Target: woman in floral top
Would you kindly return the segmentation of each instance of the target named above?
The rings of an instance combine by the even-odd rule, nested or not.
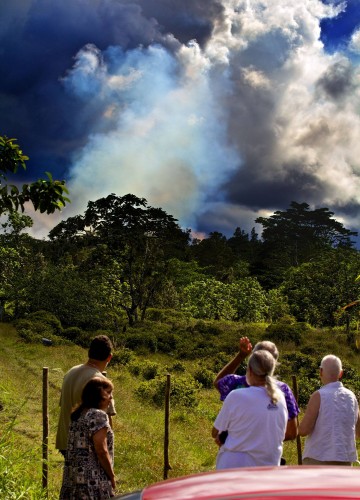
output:
[[[72,414],[65,460],[62,486],[60,494],[60,500],[103,500],[114,496],[115,478],[113,467],[113,432],[110,426],[106,410],[112,398],[113,385],[109,379],[95,377],[85,385],[82,395],[82,403]]]

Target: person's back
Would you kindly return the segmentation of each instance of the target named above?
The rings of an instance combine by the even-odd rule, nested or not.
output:
[[[322,359],[319,373],[323,386],[311,395],[303,418],[299,426],[299,432],[300,436],[306,436],[303,458],[303,465],[348,465],[357,460],[357,455],[355,438],[360,435],[360,418],[358,404],[355,396],[350,390],[346,389],[340,381],[343,374],[341,359],[333,355],[327,355]]]
[[[87,362],[81,365],[78,365],[72,368],[65,374],[61,390],[60,405],[60,412],[56,440],[56,448],[64,454],[67,446],[67,441],[70,422],[70,416],[73,409],[76,405],[80,403],[82,391],[87,382],[93,378],[98,376],[103,377],[102,371],[104,370],[111,358],[112,343],[108,337],[104,335],[99,335],[93,339],[90,345],[88,354],[89,358]],[[107,412],[110,417],[116,414],[114,402],[112,400]]]
[[[73,409],[81,400],[81,396],[83,388],[89,380],[97,376],[102,376],[101,372],[95,367],[94,367],[83,364],[71,368],[65,375],[63,381],[60,402],[60,413],[56,439],[56,449],[61,450],[65,450],[67,446],[68,429],[69,429],[71,413]]]
[[[232,391],[228,396],[226,406],[228,408],[229,418],[228,435],[222,449],[225,451],[240,451],[248,454],[251,459],[247,465],[252,466],[273,465],[279,463],[282,451],[282,442],[284,438],[285,430],[288,417],[284,395],[279,393],[279,399],[275,406],[273,405],[267,393],[265,387],[256,387],[252,386],[245,390],[241,389]]]
[[[288,420],[288,412],[286,407],[285,398],[272,377],[276,362],[272,354],[264,350],[259,350],[250,356],[246,374],[250,387],[231,391],[226,398],[213,426],[212,435],[216,442],[220,447],[217,455],[216,464],[216,469],[270,465],[280,465],[282,446],[286,431]],[[225,441],[221,438],[224,432],[228,432]]]
[[[312,432],[306,439],[303,456],[305,458],[310,457],[316,460],[325,461],[352,462],[357,460],[357,455],[355,441],[355,431],[358,411],[358,407],[355,395],[349,390],[344,387],[342,383],[339,381],[327,384],[319,389],[320,401],[320,407],[315,426]]]

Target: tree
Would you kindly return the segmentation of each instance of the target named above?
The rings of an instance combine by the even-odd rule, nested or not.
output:
[[[182,309],[196,318],[221,320],[219,319],[232,320],[235,314],[235,310],[232,303],[232,294],[231,285],[219,281],[211,277],[204,280],[200,280],[186,286],[183,291],[181,303]]]
[[[297,266],[315,259],[320,256],[323,252],[332,248],[350,248],[354,245],[350,238],[358,233],[347,229],[339,222],[331,217],[335,214],[327,208],[310,210],[308,203],[297,203],[293,201],[287,211],[277,211],[270,217],[260,217],[255,220],[264,227],[262,235],[263,243],[255,266],[257,275],[262,284],[268,289],[277,287],[284,278],[285,271],[293,266]]]
[[[262,288],[257,279],[252,277],[249,277],[232,284],[231,289],[233,305],[237,315],[233,318],[238,321],[249,322],[257,322],[264,321],[267,314],[268,309],[266,293]]]
[[[304,321],[316,326],[334,326],[336,322],[336,314],[342,306],[356,300],[359,292],[359,285],[356,281],[356,277],[359,273],[360,267],[358,252],[352,249],[331,249],[326,252],[318,259],[290,269],[287,273],[286,278],[281,287],[282,292],[288,299],[291,314],[299,321]]]
[[[42,214],[45,212],[49,214],[61,209],[70,200],[65,196],[68,192],[64,181],[54,180],[49,172],[46,172],[47,180],[40,179],[30,184],[23,184],[21,191],[17,186],[6,184],[8,173],[12,174],[16,174],[19,168],[26,169],[26,162],[29,158],[25,156],[14,138],[8,138],[5,136],[0,136],[0,215],[7,212],[16,211],[20,208],[23,213],[25,207],[25,203],[31,201],[35,210],[39,210]]]
[[[52,241],[66,242],[71,239],[79,244],[93,245],[106,244],[111,258],[119,262],[121,270],[120,280],[128,284],[128,294],[122,295],[127,299],[120,303],[121,308],[125,310],[130,324],[137,322],[140,312],[141,320],[145,318],[146,311],[156,292],[163,286],[167,273],[168,262],[170,258],[183,256],[188,244],[189,232],[181,229],[174,218],[161,209],[149,206],[144,198],[139,198],[131,194],[120,197],[112,194],[94,202],[90,201],[84,215],[70,218],[62,222],[50,231],[49,236]]]
[[[216,231],[209,233],[209,237],[202,240],[194,239],[190,248],[190,254],[207,273],[224,282],[228,281],[229,269],[231,269],[236,260],[231,248],[227,244],[227,238],[221,233]]]

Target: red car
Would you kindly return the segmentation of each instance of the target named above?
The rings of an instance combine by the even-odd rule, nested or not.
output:
[[[335,499],[339,500],[360,499],[360,469],[356,467],[340,466],[287,466],[283,467],[262,467],[231,469],[198,474],[167,480],[150,485],[139,491],[115,497],[124,500],[186,500],[190,499],[203,500],[233,500],[237,499],[256,500],[314,500]]]

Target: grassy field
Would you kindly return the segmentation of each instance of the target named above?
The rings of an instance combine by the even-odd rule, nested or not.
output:
[[[2,406],[0,413],[0,476],[9,478],[21,474],[24,484],[21,491],[8,492],[0,480],[0,497],[4,500],[22,498],[32,500],[43,498],[41,491],[42,449],[42,387],[43,367],[48,367],[49,371],[49,486],[49,500],[58,498],[61,483],[63,459],[54,447],[58,415],[58,405],[63,374],[72,366],[84,362],[87,358],[87,351],[77,346],[46,346],[23,343],[10,325],[0,323],[0,367],[2,375],[0,385],[0,402]],[[163,479],[164,457],[164,411],[142,402],[134,396],[134,390],[139,382],[126,368],[119,366],[114,367],[108,366],[108,376],[114,383],[117,415],[114,419],[115,443],[115,469],[118,480],[118,493],[124,493]],[[169,478],[196,472],[212,470],[215,466],[216,447],[211,437],[211,427],[221,405],[215,389],[202,389],[198,408],[189,410],[171,410],[169,460],[172,468],[168,473]],[[297,464],[296,442],[289,442],[284,445],[284,455],[288,464]],[[168,357],[153,354],[145,357],[159,363],[168,363]],[[18,488],[14,477],[14,489]],[[187,365],[191,372],[191,361]]]
[[[0,327],[0,367],[2,375],[0,386],[0,402],[3,408],[0,414],[1,439],[4,440],[6,430],[11,443],[7,449],[8,453],[12,452],[12,465],[32,482],[41,485],[42,455],[42,387],[43,367],[48,367],[49,371],[49,499],[58,498],[62,474],[62,457],[54,448],[58,414],[58,405],[63,374],[71,367],[88,359],[86,350],[73,346],[46,347],[42,345],[25,344],[19,339],[14,329],[3,323]],[[118,492],[127,492],[163,478],[164,457],[164,411],[142,403],[132,394],[138,382],[126,369],[114,368],[109,365],[108,376],[115,384],[114,396],[118,415],[114,418],[115,444],[115,468],[118,479]],[[172,469],[167,476],[172,477],[214,468],[216,449],[210,436],[211,424],[220,406],[215,390],[202,392],[199,408],[194,411],[171,411],[169,460]],[[31,494],[31,498],[40,498],[36,492]],[[21,498],[14,493],[13,498]]]

